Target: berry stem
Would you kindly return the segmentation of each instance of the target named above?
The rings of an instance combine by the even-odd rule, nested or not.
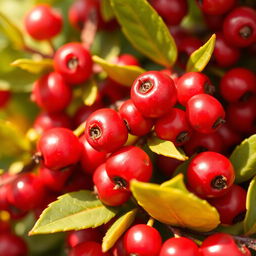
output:
[[[154,218],[150,217],[150,218],[147,223],[148,226],[153,227],[155,219],[154,221]]]
[[[36,54],[41,56],[43,58],[50,58],[54,57],[52,55],[48,55],[41,52],[28,46],[26,46],[22,49],[25,51],[32,54]]]
[[[73,131],[74,135],[77,135],[75,136],[79,137],[84,133],[85,129],[85,122],[84,122],[81,124]]]

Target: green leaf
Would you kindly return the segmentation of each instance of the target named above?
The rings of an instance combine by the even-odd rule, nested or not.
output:
[[[244,221],[244,231],[247,236],[249,236],[256,233],[256,210],[255,206],[256,196],[256,176],[255,176],[250,183],[249,187],[248,188],[246,202],[246,208],[247,210],[246,215]]]
[[[103,239],[102,246],[102,251],[105,252],[106,252],[113,247],[116,242],[122,235],[130,226],[133,222],[135,218],[137,213],[137,209],[134,209],[126,213],[117,219],[113,224],[108,230]]]
[[[44,210],[39,219],[33,228],[29,233],[29,235],[49,233],[53,233],[61,231],[76,230],[85,229],[90,227],[94,228],[106,223],[110,220],[115,216],[117,212],[117,208],[107,207],[101,203],[101,201],[97,199],[96,195],[89,191],[83,190],[76,192],[68,193],[59,197],[58,200],[50,204],[48,208]]]
[[[0,32],[1,30],[10,41],[11,41],[15,48],[19,49],[23,49],[25,46],[24,38],[23,37],[22,33],[18,27],[1,12],[0,13]]]
[[[97,97],[98,91],[98,87],[94,79],[90,79],[85,85],[83,89],[82,98],[85,105],[89,106],[93,105]]]
[[[115,17],[113,10],[110,3],[110,0],[102,0],[101,3],[101,9],[100,9],[102,17],[103,17],[103,20],[107,22],[111,20]]]
[[[184,155],[184,154],[180,149],[176,148],[174,144],[170,141],[168,141],[162,140],[155,136],[153,136],[149,138],[148,139],[147,143],[151,151],[158,154],[173,158],[183,161],[184,161],[189,158],[188,157]]]
[[[30,150],[30,143],[29,141],[19,128],[14,124],[8,121],[0,119],[0,139],[1,143],[0,152],[0,158],[4,158],[3,157],[16,155],[17,156]]]
[[[209,40],[202,46],[191,54],[187,63],[186,70],[186,72],[200,72],[205,68],[209,61],[211,57],[215,46],[216,36],[214,33]]]
[[[216,232],[218,232],[227,233],[233,235],[241,235],[243,232],[243,222],[239,222],[235,224],[230,226],[224,226],[220,225],[216,230]]]
[[[53,68],[53,60],[51,59],[43,59],[39,60],[27,59],[19,59],[10,64],[13,66],[18,67],[33,74],[38,74],[47,72],[52,70]]]
[[[234,167],[236,175],[236,182],[239,183],[243,182],[250,179],[251,178],[256,175],[256,135],[252,135],[252,136],[244,140],[241,144],[237,146],[230,156],[230,160]]]
[[[218,211],[206,201],[199,198],[187,190],[183,182],[183,174],[174,177],[175,181],[169,181],[168,184],[162,185],[163,186],[149,183],[145,183],[134,180],[131,183],[131,190],[138,203],[154,218],[163,223],[174,226],[183,227],[202,232],[207,232],[217,227],[220,222]]]
[[[115,14],[122,28],[123,32],[127,38],[135,48],[143,54],[157,63],[167,67],[171,67],[175,62],[177,58],[177,49],[174,40],[170,34],[169,30],[165,24],[162,19],[146,0],[110,0]]]
[[[101,66],[111,79],[117,82],[122,85],[131,86],[135,79],[141,74],[145,72],[145,70],[137,66],[131,66],[119,65],[108,62],[101,58],[97,56],[93,56],[93,61]]]

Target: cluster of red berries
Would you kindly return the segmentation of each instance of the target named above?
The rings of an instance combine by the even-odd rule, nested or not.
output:
[[[186,174],[186,183],[188,190],[207,201],[218,210],[222,224],[231,225],[243,220],[246,210],[246,190],[241,186],[234,184],[235,176],[234,168],[228,158],[231,150],[246,137],[256,132],[256,75],[247,68],[233,67],[222,77],[218,88],[214,86],[207,75],[199,72],[178,73],[173,70],[149,71],[142,74],[135,80],[131,88],[124,87],[108,78],[102,81],[99,86],[97,99],[92,106],[79,106],[71,118],[66,112],[71,102],[74,88],[88,81],[93,74],[93,63],[90,51],[82,43],[72,42],[64,45],[55,52],[53,59],[54,71],[44,75],[34,83],[31,99],[43,110],[35,119],[33,127],[39,135],[34,157],[35,161],[40,164],[36,174],[22,173],[14,178],[9,173],[1,176],[4,185],[0,186],[0,210],[7,211],[13,220],[22,218],[30,211],[34,211],[37,219],[44,208],[61,194],[82,189],[93,189],[103,203],[108,206],[120,206],[131,198],[130,183],[133,179],[148,183],[159,169],[167,177],[171,177],[177,167],[182,163],[178,160],[158,155],[154,156],[154,162],[139,145],[148,136],[156,136],[160,139],[170,141],[184,150],[187,155],[191,157]],[[71,232],[66,236],[70,256],[96,256],[105,255],[124,256],[128,255],[149,256],[163,256],[174,255],[191,256],[230,255],[234,256],[251,255],[250,251],[244,246],[238,245],[231,235],[220,233],[215,233],[204,240],[200,247],[192,240],[182,236],[168,239],[164,243],[158,230],[139,221],[120,238],[110,252],[102,254],[101,245],[104,227]],[[218,31],[214,55],[214,64],[220,67],[231,67],[239,60],[241,49],[247,47],[252,53],[256,42],[256,12],[250,7],[237,7],[236,0],[197,0],[198,4],[205,16],[206,22],[209,28]],[[36,40],[50,40],[61,32],[63,23],[61,15],[48,5],[38,5],[25,16],[25,26],[27,33]],[[69,12],[70,23],[80,30],[93,13],[97,18],[98,29],[112,29],[116,27],[115,20],[105,23],[100,16],[100,0],[77,0],[71,6]],[[151,4],[162,17],[168,26],[178,25],[188,11],[187,0],[150,0]],[[189,55],[201,46],[202,42],[179,27],[170,28],[178,47],[179,55],[177,66],[182,69]],[[23,241],[9,232],[3,235],[0,229],[0,255],[5,255],[11,249],[10,256],[26,255],[27,249]],[[140,66],[139,61],[131,54],[122,54],[112,62],[121,65]],[[10,97],[9,91],[0,92],[0,107],[4,106]],[[72,130],[82,123],[84,130],[82,135],[76,136]],[[132,145],[127,143],[129,134],[139,137]]]

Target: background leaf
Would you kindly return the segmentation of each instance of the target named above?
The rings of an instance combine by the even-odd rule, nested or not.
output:
[[[19,59],[10,64],[13,66],[18,67],[29,72],[33,74],[38,74],[47,72],[52,70],[53,68],[53,60],[51,59],[42,59],[38,60],[28,59]]]
[[[122,235],[130,226],[133,222],[136,216],[137,210],[138,209],[134,209],[124,214],[116,220],[113,224],[108,230],[106,234],[103,239],[102,246],[102,251],[105,252],[106,252],[113,247],[116,242]]]
[[[173,188],[170,183],[166,186],[162,186],[154,184],[139,182],[135,180],[131,184],[131,191],[138,202],[152,217],[163,223],[175,226],[184,227],[194,230],[205,232],[209,231],[217,227],[220,221],[218,211],[205,200],[200,199],[186,189],[183,183],[183,175],[180,175],[174,178],[177,180],[173,183]]]
[[[244,231],[247,236],[249,236],[255,233],[256,233],[256,209],[255,205],[256,199],[256,176],[255,176],[250,183],[247,193],[246,204],[246,208],[247,210],[246,215],[244,221]]]
[[[107,73],[110,78],[120,84],[128,86],[132,86],[132,84],[137,77],[141,74],[145,72],[145,70],[137,66],[130,66],[118,65],[108,62],[101,58],[97,56],[93,56],[93,61],[101,66],[106,73]]]
[[[98,87],[94,79],[90,79],[85,85],[83,89],[83,91],[82,95],[83,101],[85,105],[89,106],[93,105],[97,97],[98,93]]]
[[[101,201],[97,199],[95,194],[90,191],[83,190],[83,191],[68,193],[59,197],[58,200],[50,204],[48,208],[44,210],[39,219],[29,234],[32,235],[36,234],[53,233],[61,231],[78,230],[87,228],[92,227],[94,228],[106,223],[116,215],[118,209],[116,208],[107,207],[101,203]]]
[[[112,8],[110,2],[110,0],[101,0],[101,14],[103,18],[103,20],[107,22],[114,18],[115,16]]]
[[[146,0],[125,0],[127,1],[119,0],[110,0],[115,14],[122,28],[123,32],[127,38],[136,49],[157,63],[167,67],[171,67],[175,63],[177,56],[177,49],[174,41],[168,29],[162,19]]]
[[[230,157],[230,161],[231,161],[234,167],[236,175],[236,182],[240,183],[249,179],[256,175],[256,135],[252,135],[252,136],[246,139],[239,145],[238,145],[232,153]]]
[[[205,68],[209,61],[211,57],[215,46],[216,36],[214,33],[209,40],[202,46],[191,54],[187,63],[186,70],[186,72],[200,72]]]
[[[184,155],[184,153],[180,150],[176,148],[174,144],[170,141],[168,141],[162,140],[155,136],[151,136],[153,137],[148,138],[147,144],[151,151],[158,154],[173,158],[183,161],[184,161],[189,158],[188,157]]]

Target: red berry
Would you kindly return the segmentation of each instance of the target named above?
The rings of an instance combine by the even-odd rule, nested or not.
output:
[[[201,73],[197,72],[188,72],[180,77],[178,80],[176,88],[177,88],[177,95],[179,103],[185,106],[190,98],[194,96],[194,95],[206,93],[207,94],[213,94],[215,90],[215,88],[211,83],[211,82],[207,76]]]
[[[222,224],[224,224],[231,225],[243,220],[246,210],[246,190],[245,190],[241,187],[237,185],[233,184],[230,188],[228,192],[223,196],[222,197],[209,199],[209,203],[215,207],[218,211],[220,215],[220,219]]]
[[[220,67],[228,67],[233,65],[237,62],[240,57],[240,49],[235,47],[227,42],[223,34],[224,33],[217,33],[216,41],[213,55],[215,60]]]
[[[71,128],[71,121],[68,115],[64,113],[53,113],[41,112],[36,118],[33,125],[34,129],[41,134],[47,130],[58,127],[67,128]]]
[[[28,249],[26,244],[24,240],[20,237],[15,235],[15,234],[8,233],[4,232],[6,233],[0,233],[0,255],[7,256],[27,256],[28,254]]]
[[[156,118],[161,116],[169,112],[176,102],[176,89],[173,80],[168,76],[160,72],[156,71],[151,71],[144,73],[137,78],[134,82],[131,89],[131,99],[136,107],[144,116],[152,118]]]
[[[105,204],[111,206],[116,206],[121,205],[125,202],[130,198],[130,192],[124,188],[120,187],[116,189],[116,184],[110,179],[106,171],[106,165],[102,163],[96,170],[93,176],[93,182],[94,182],[99,199]]]
[[[44,195],[44,190],[43,185],[41,181],[38,177],[33,174],[28,173],[20,176],[14,181],[10,184],[9,188],[8,199],[11,204],[17,208],[21,210],[25,211],[33,209],[40,204],[43,199]]]
[[[141,113],[136,107],[133,103],[132,100],[127,100],[122,104],[120,110],[119,108],[119,112],[121,116],[125,122],[128,129],[130,133],[137,136],[141,136],[145,135],[150,132],[153,126],[153,120],[149,118],[144,117]]]
[[[71,250],[68,255],[69,256],[110,256],[110,254],[108,253],[103,253],[101,248],[101,244],[99,243],[94,242],[92,241],[88,241],[90,242],[86,242],[79,244],[73,248]]]
[[[218,15],[223,14],[227,12],[232,9],[235,5],[236,4],[236,0],[197,0],[199,6],[204,13],[212,15]]]
[[[206,24],[209,29],[215,32],[216,31],[220,31],[222,28],[223,21],[225,17],[224,15],[212,15],[204,14],[204,20]]]
[[[183,237],[177,237],[179,238],[174,237],[167,240],[166,240],[162,246],[159,256],[184,256],[199,256],[199,250],[197,245],[191,240],[187,238]]]
[[[234,170],[232,165],[228,158],[218,153],[214,152],[208,151],[199,154],[193,158],[189,164],[187,172],[187,178],[188,184],[193,191],[200,196],[205,197],[218,197],[224,195],[228,190],[234,182],[235,176]]]
[[[11,92],[7,90],[0,90],[0,108],[4,108],[8,103],[11,97]]]
[[[118,240],[112,248],[111,253],[112,251],[113,256],[129,256],[126,251],[124,247],[124,242],[123,235],[122,237],[118,239]]]
[[[223,108],[221,104],[218,100],[211,96],[206,94],[199,94],[194,96],[188,101],[187,105],[186,114],[187,112],[187,117],[192,128],[201,133],[211,133],[215,131],[223,124],[225,116],[225,113]]]
[[[234,68],[225,73],[221,80],[220,87],[220,92],[223,98],[229,102],[234,102],[242,99],[246,97],[250,94],[256,93],[256,77],[253,72],[247,69],[243,68]]]
[[[190,138],[191,134],[191,130],[192,130],[186,118],[186,112],[182,110],[177,108],[173,108],[169,113],[163,116],[156,120],[155,124],[155,128],[156,135],[160,138],[164,140],[168,140],[172,141],[175,145],[179,146],[182,145],[187,142]]]
[[[176,169],[176,168],[183,162],[174,158],[167,157],[162,155],[156,155],[156,161],[157,169],[161,171],[167,178],[171,178],[173,174]]]
[[[133,179],[137,179],[138,181],[147,182],[149,181],[152,175],[152,165],[151,161],[149,157],[143,150],[138,147],[134,146],[125,146],[113,154],[107,159],[106,164],[106,170],[108,175],[114,183],[123,187],[129,188],[129,182]]]
[[[81,155],[82,147],[77,137],[73,133],[72,131],[65,128],[54,128],[45,132],[39,140],[38,143],[38,150],[41,155],[43,162],[46,167],[54,170],[64,168],[74,164],[79,161]]]
[[[151,0],[151,4],[168,25],[178,25],[187,14],[188,12],[188,5],[186,0]]]
[[[82,145],[82,153],[81,158],[80,160],[84,171],[89,174],[93,174],[96,168],[100,165],[106,161],[107,157],[107,153],[105,152],[101,152],[96,150],[89,144],[84,135],[79,139]]]
[[[130,54],[123,54],[119,56],[118,56],[116,60],[113,62],[118,65],[137,66],[140,66],[139,62],[137,58]]]
[[[9,206],[8,198],[9,188],[9,184],[8,183],[1,186],[0,187],[0,208],[1,212],[3,210],[8,210]],[[7,181],[11,178],[11,175],[7,173],[4,173],[4,174],[0,176],[0,182],[4,182],[3,183]]]
[[[129,255],[151,256],[158,256],[161,248],[162,242],[161,236],[160,235],[158,231],[154,228],[144,224],[139,224],[130,228],[125,234],[124,239],[124,243],[125,249]]]
[[[204,134],[196,132],[195,132],[191,134],[191,139],[184,145],[186,154],[190,156],[194,155],[193,154],[202,152],[207,151],[211,151],[221,153],[224,149],[222,138],[217,132],[209,134]]]
[[[113,152],[119,148],[124,145],[127,140],[128,136],[128,132],[124,122],[119,114],[113,109],[104,108],[96,111],[91,114],[86,121],[85,133],[85,137],[92,147],[99,151]]]
[[[39,106],[40,107],[49,112],[59,112],[65,109],[69,104],[71,100],[72,96],[72,92],[68,85],[66,84],[61,75],[55,72],[53,72],[43,76],[38,80],[34,83],[32,95],[32,100],[36,102]]]
[[[102,235],[97,228],[89,228],[85,229],[76,231],[70,231],[67,236],[66,239],[68,246],[72,248],[82,243],[91,241],[100,243],[102,240]]]
[[[223,24],[223,32],[226,39],[233,46],[242,47],[246,47],[252,44],[256,41],[256,11],[251,8],[241,6],[243,7],[238,7],[232,10],[226,17]]]
[[[72,169],[70,168],[66,170],[60,171],[52,170],[47,168],[43,166],[42,165],[39,169],[39,177],[43,185],[47,187],[49,189],[57,192],[61,192],[65,184],[65,183],[71,174],[72,173]]]
[[[75,42],[66,44],[59,48],[55,54],[54,59],[54,65],[55,71],[59,72],[63,77],[66,82],[73,85],[82,83],[89,79],[92,73],[92,60],[90,52],[80,43],[73,43]]]
[[[248,255],[248,248],[244,247],[239,248],[236,244],[231,235],[222,233],[217,233],[215,234],[210,236],[205,239],[202,244],[200,250],[202,256],[226,256],[228,251],[229,256],[230,255],[235,256],[248,256],[252,255],[249,253]]]

